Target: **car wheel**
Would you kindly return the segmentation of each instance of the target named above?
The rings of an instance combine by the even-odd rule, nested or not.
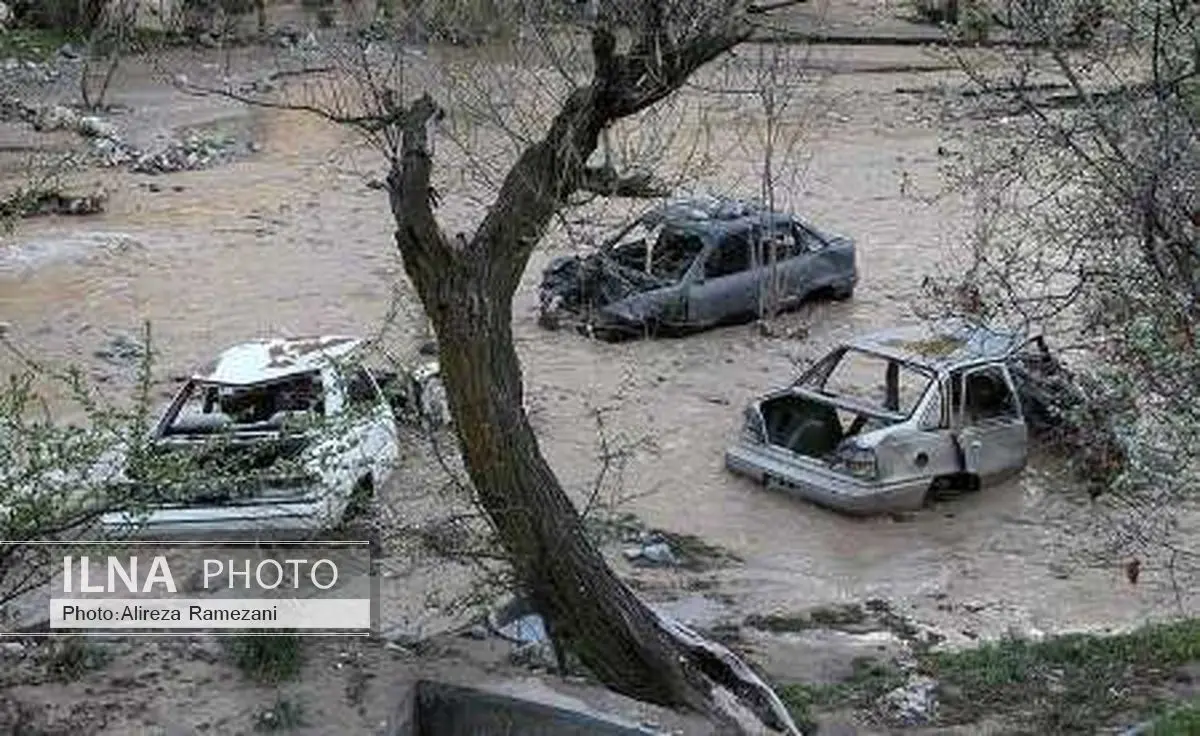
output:
[[[830,293],[831,298],[836,301],[844,301],[849,299],[853,296],[854,286],[851,282],[850,284],[845,284],[835,285],[832,289]]]

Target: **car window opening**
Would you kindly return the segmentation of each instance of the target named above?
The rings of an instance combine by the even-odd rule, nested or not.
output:
[[[1001,369],[997,366],[990,366],[967,373],[964,381],[961,373],[955,382],[958,389],[954,392],[954,412],[957,416],[961,408],[966,407],[962,414],[964,423],[968,425],[995,420],[1016,418],[1018,414],[1016,399],[1005,380]]]
[[[618,245],[612,252],[613,259],[622,267],[643,273],[665,282],[678,282],[687,272],[703,248],[703,241],[697,236],[664,228],[657,231],[656,238],[654,232],[647,233],[645,237]]]
[[[279,431],[290,418],[321,416],[325,410],[324,393],[319,372],[313,372],[266,383],[244,386],[238,386],[200,381],[193,381],[176,415],[168,418],[166,435],[201,435],[222,432],[250,432]]]

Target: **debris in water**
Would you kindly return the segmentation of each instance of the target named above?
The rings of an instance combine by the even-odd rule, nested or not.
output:
[[[882,700],[882,705],[886,713],[904,726],[917,726],[927,724],[932,718],[937,708],[936,693],[938,684],[935,679],[922,675],[917,675],[910,678],[904,686],[898,687],[887,693]]]
[[[138,360],[143,354],[143,348],[142,344],[130,336],[122,334],[117,334],[111,338],[105,346],[94,351],[93,355],[113,364],[126,364]]]
[[[83,216],[101,213],[105,210],[108,199],[108,192],[101,187],[88,194],[74,194],[65,192],[55,188],[19,188],[0,201],[0,217],[5,219],[28,218],[49,215]]]
[[[667,542],[657,535],[648,535],[642,541],[641,547],[629,548],[624,551],[624,555],[631,563],[643,566],[657,566],[664,567],[680,565],[680,561]]]

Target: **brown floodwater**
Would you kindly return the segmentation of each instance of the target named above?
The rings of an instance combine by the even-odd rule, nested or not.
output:
[[[936,112],[894,87],[937,82],[936,73],[871,73],[872,66],[921,61],[920,51],[823,48],[823,69],[852,63],[853,73],[787,78],[795,93],[779,127],[794,151],[782,169],[777,201],[824,227],[858,240],[861,282],[851,302],[813,305],[782,319],[783,330],[805,326],[805,339],[766,338],[751,326],[725,328],[689,338],[610,345],[540,329],[535,322],[536,285],[547,259],[601,233],[595,223],[617,222],[623,210],[590,204],[553,229],[531,263],[516,303],[515,331],[541,447],[571,493],[581,501],[591,492],[600,450],[593,410],[603,406],[611,443],[630,446],[626,463],[600,494],[650,523],[727,547],[745,561],[720,572],[721,587],[743,612],[796,609],[839,600],[885,597],[952,635],[963,630],[994,635],[1009,629],[1050,631],[1129,625],[1176,612],[1180,596],[1161,559],[1145,552],[1142,580],[1134,587],[1123,579],[1120,559],[1093,560],[1103,519],[1053,460],[1039,457],[1019,481],[941,504],[904,520],[847,518],[760,488],[723,470],[722,448],[736,436],[745,401],[783,382],[845,335],[908,320],[923,277],[945,262],[966,226],[969,209],[953,199],[922,200],[940,186]],[[170,379],[234,342],[266,334],[373,333],[400,299],[393,332],[398,343],[410,346],[422,329],[392,241],[386,196],[366,183],[381,172],[382,159],[351,133],[304,114],[241,108],[210,99],[184,106],[188,124],[237,116],[263,147],[256,155],[212,169],[152,177],[112,171],[85,172],[78,179],[114,188],[110,210],[97,218],[27,221],[0,245],[0,317],[37,356],[83,364],[115,392],[128,386],[131,368],[111,366],[93,355],[113,331],[134,332],[148,319],[160,354],[155,376],[167,392]],[[667,160],[691,173],[694,186],[756,196],[762,155],[755,99],[741,94],[715,98],[691,87],[673,108],[649,117],[674,135],[621,134],[620,141],[664,150]],[[445,197],[439,213],[450,230],[468,230],[479,218],[495,186],[471,175],[473,162],[493,171],[507,160],[499,133],[477,125],[463,134],[488,160],[469,161],[448,136],[438,143],[436,184]],[[137,100],[147,131],[170,123],[171,92],[129,73],[124,93]],[[400,499],[433,494],[437,473],[413,471],[390,491]],[[1183,579],[1182,602],[1195,604],[1195,585]],[[697,81],[710,86],[731,83],[715,71]],[[529,100],[517,92],[512,110]]]

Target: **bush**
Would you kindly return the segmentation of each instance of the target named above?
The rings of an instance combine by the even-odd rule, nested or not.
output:
[[[22,25],[38,28],[83,33],[87,33],[96,27],[104,13],[105,0],[18,0],[9,5],[17,22]]]
[[[71,637],[52,642],[47,659],[47,670],[54,679],[63,682],[73,682],[88,672],[104,667],[109,661],[108,652],[93,642],[81,637]]]
[[[300,638],[293,635],[245,635],[225,639],[226,648],[233,662],[247,677],[264,682],[276,682],[290,679],[296,676],[302,667],[303,661]]]

